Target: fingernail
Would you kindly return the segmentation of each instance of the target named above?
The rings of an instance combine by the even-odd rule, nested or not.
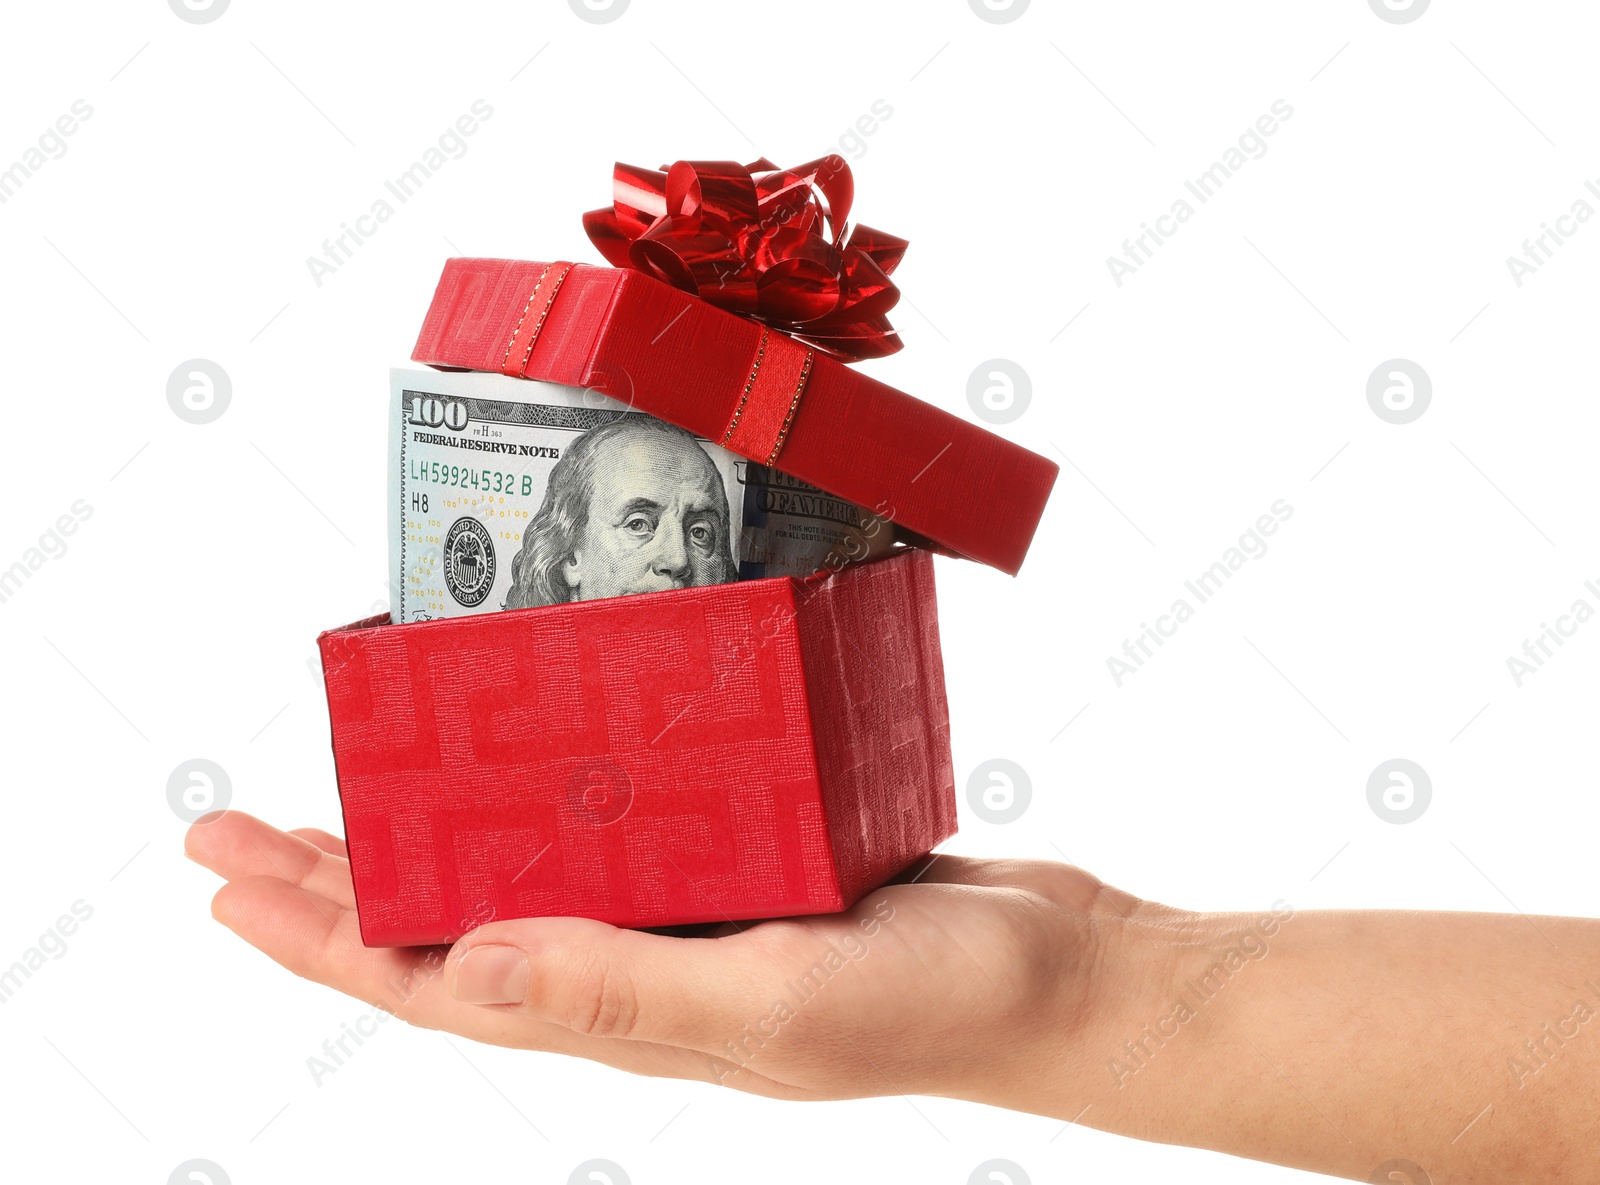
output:
[[[527,956],[521,949],[502,945],[485,945],[471,948],[458,962],[451,992],[459,1001],[472,1004],[507,1004],[520,1003],[526,998],[531,971]]]

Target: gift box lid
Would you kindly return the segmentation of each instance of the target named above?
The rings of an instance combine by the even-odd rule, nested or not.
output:
[[[1056,463],[857,371],[829,355],[631,268],[475,258],[448,259],[412,355],[415,361],[441,368],[487,371],[593,389],[845,499],[958,554],[1014,574],[1022,565],[1058,471]]]

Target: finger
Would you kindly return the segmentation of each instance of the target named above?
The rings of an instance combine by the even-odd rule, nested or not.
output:
[[[348,860],[348,852],[344,839],[318,828],[309,827],[293,829],[287,833],[309,841],[328,854]]]
[[[893,879],[893,884],[962,884],[986,887],[1006,886],[1015,887],[1030,887],[1040,868],[1059,867],[1048,862],[1000,858],[976,858],[943,853],[935,853],[920,857]]]
[[[234,877],[213,896],[212,916],[293,973],[395,1010],[406,1002],[404,992],[390,991],[387,1000],[379,1001],[389,979],[408,986],[417,981],[416,969],[425,966],[425,948],[368,948],[362,944],[355,912],[334,900],[271,874]]]
[[[697,1051],[633,1041],[604,1041],[574,1033],[570,1028],[511,1011],[487,1009],[457,1001],[443,988],[441,973],[445,963],[445,948],[367,948],[361,945],[354,912],[271,875],[237,879],[219,889],[213,900],[212,915],[245,940],[296,975],[338,990],[417,1026],[448,1031],[482,1042],[581,1056],[636,1073],[710,1081],[726,1079],[737,1070],[733,1064]],[[747,1089],[763,1089],[746,1073],[737,1084]],[[779,1089],[772,1083],[764,1093]]]
[[[416,1025],[479,1035],[451,1022],[469,1019],[472,1010],[455,1002],[439,983],[447,952],[445,947],[369,948],[362,944],[355,912],[329,899],[271,875],[242,877],[226,884],[213,896],[212,915],[249,943],[298,976],[325,985],[390,1012]]]
[[[354,891],[348,861],[328,853],[306,839],[283,832],[243,812],[231,810],[192,825],[184,838],[186,854],[229,880],[252,876],[274,876],[349,908],[355,907]]]
[[[661,1042],[716,1054],[756,1016],[766,1016],[771,1001],[757,998],[757,985],[772,978],[778,967],[741,935],[719,938],[679,938],[628,930],[580,918],[541,918],[489,923],[460,940],[450,954],[444,981],[458,1000],[540,1018],[587,1037]]]
[[[905,883],[930,884],[959,884],[995,888],[1020,888],[1039,894],[1061,906],[1083,913],[1101,909],[1127,920],[1149,904],[1132,894],[1109,885],[1075,865],[1054,861],[996,858],[975,858],[940,854],[915,865]]]

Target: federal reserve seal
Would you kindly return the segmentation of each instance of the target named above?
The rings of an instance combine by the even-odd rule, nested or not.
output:
[[[462,517],[452,524],[446,535],[443,548],[443,572],[445,583],[450,593],[457,602],[468,608],[476,607],[485,601],[494,583],[496,570],[496,558],[491,538],[486,528],[474,517]]]

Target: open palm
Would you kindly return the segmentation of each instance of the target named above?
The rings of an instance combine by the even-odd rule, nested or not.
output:
[[[1124,916],[1142,904],[1066,864],[937,856],[838,915],[721,925],[692,938],[630,930],[574,917],[489,922],[450,947],[366,948],[359,937],[351,872],[343,840],[317,829],[279,830],[243,812],[230,811],[195,824],[185,838],[187,855],[227,879],[211,903],[214,917],[286,968],[419,1025],[488,1043],[581,1056],[636,1073],[710,1081],[774,1097],[815,1099],[901,1093],[987,1097],[1002,1091],[1013,1054],[1038,1043],[1041,1029],[1067,1034],[1084,1010],[1101,912]],[[481,966],[493,967],[486,994]]]

